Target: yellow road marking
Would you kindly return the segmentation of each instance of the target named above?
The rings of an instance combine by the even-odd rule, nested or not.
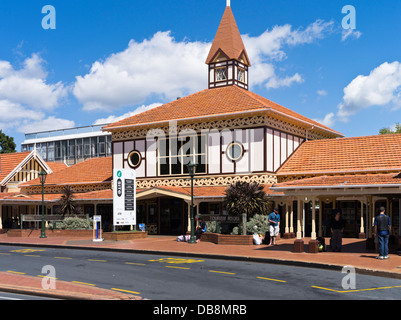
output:
[[[107,262],[107,260],[100,260],[92,259],[88,259],[88,261],[99,262]]]
[[[282,282],[284,283],[287,282],[287,281],[275,279],[262,277],[256,277],[259,279],[267,280],[271,281]]]
[[[58,278],[48,276],[42,275],[37,275],[37,277],[45,278],[57,280]]]
[[[192,263],[204,262],[204,260],[189,259],[177,258],[163,258],[161,259],[153,260],[149,260],[147,261],[153,262],[157,262],[173,264],[177,264]]]
[[[94,284],[87,283],[76,281],[71,281],[74,283],[86,285],[93,286],[97,286]]]
[[[209,272],[218,273],[226,274],[235,275],[235,273],[226,272],[222,271],[209,270]]]
[[[401,288],[401,286],[394,286],[384,287],[370,288],[364,289],[346,290],[338,290],[327,288],[315,286],[312,286],[312,288],[320,289],[324,290],[329,291],[340,293],[346,293],[359,292],[368,291],[381,290],[397,288]]]
[[[21,249],[17,250],[12,250],[9,252],[25,253],[29,253],[41,251],[46,251],[43,249]]]
[[[183,267],[170,266],[166,266],[165,267],[170,268],[181,269],[188,270],[191,268]]]
[[[0,253],[0,254],[5,255],[12,255],[9,253]]]
[[[73,258],[67,257],[55,257],[53,258],[60,259],[71,259]]]
[[[17,274],[27,274],[22,272],[10,271],[10,270],[6,272]]]
[[[115,288],[111,288],[111,290],[119,291],[121,292],[130,293],[138,295],[141,293],[137,292],[126,290]]]
[[[147,264],[137,263],[127,262],[124,264],[137,265],[141,265],[145,266]]]
[[[38,255],[29,255],[25,254],[24,256],[33,257],[41,257]]]

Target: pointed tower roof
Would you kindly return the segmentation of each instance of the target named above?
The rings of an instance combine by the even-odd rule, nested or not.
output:
[[[230,60],[241,60],[243,54],[243,63],[247,65],[247,66],[251,66],[251,64],[244,45],[238,28],[233,14],[230,6],[228,5],[226,8],[218,29],[215,37],[210,51],[205,64],[211,64],[218,55],[220,53],[224,54]]]

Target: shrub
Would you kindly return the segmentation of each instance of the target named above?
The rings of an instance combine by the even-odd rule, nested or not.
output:
[[[269,227],[268,216],[259,214],[255,214],[246,224],[246,232],[249,236],[255,233],[261,234],[265,234],[269,229]],[[242,223],[241,222],[238,226],[234,227],[231,233],[233,235],[241,235],[243,227]]]
[[[91,230],[93,227],[93,220],[91,219],[84,219],[76,217],[69,217],[62,220],[64,221],[58,222],[56,224],[56,229],[69,230]]]

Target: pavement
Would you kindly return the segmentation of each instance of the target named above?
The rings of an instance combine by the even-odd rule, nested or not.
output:
[[[305,252],[297,253],[293,251],[294,239],[279,239],[276,246],[260,245],[225,245],[202,241],[195,244],[176,242],[177,236],[148,236],[147,238],[134,240],[93,242],[91,238],[86,237],[50,237],[43,239],[36,236],[26,237],[10,237],[5,234],[0,234],[0,245],[11,245],[29,247],[41,246],[41,247],[101,250],[121,252],[164,255],[247,261],[329,269],[334,270],[340,270],[345,266],[353,266],[358,274],[366,274],[401,279],[401,256],[397,254],[396,248],[391,248],[388,260],[376,260],[377,253],[373,250],[366,250],[366,240],[354,239],[343,239],[343,248],[341,252],[331,252],[329,248],[326,252],[308,253],[308,246],[309,238],[304,238]],[[20,293],[34,293],[38,295],[63,299],[94,300],[143,300],[139,296],[80,284],[58,281],[55,290],[49,289],[42,289],[42,279],[33,277],[5,272],[0,272],[0,291],[4,291]],[[330,239],[325,239],[327,246]]]

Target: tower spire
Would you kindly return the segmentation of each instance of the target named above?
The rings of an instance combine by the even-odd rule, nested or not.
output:
[[[227,0],[227,5],[208,55],[206,61],[209,66],[209,88],[233,85],[238,85],[245,89],[248,89],[248,68],[251,64],[240,33],[230,6],[230,0]]]

